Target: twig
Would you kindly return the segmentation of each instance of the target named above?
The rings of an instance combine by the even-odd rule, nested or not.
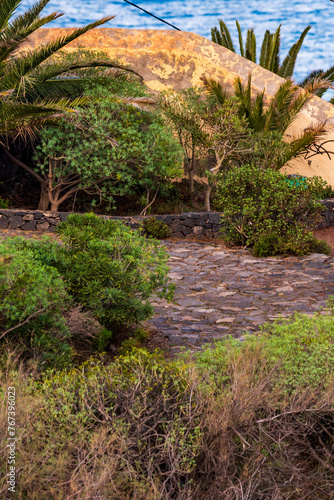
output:
[[[22,326],[38,315],[46,310],[46,308],[43,308],[28,317],[26,320],[11,328],[6,331],[0,336],[0,340],[7,334],[16,329]]]

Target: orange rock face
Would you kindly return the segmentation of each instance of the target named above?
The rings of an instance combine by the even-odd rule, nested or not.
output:
[[[231,85],[236,76],[240,76],[244,82],[251,72],[254,89],[260,91],[264,88],[268,97],[273,96],[283,79],[238,55],[196,34],[169,30],[140,30],[100,28],[87,33],[67,46],[65,50],[74,51],[80,47],[105,52],[109,57],[129,66],[142,76],[147,86],[154,91],[170,89],[180,90],[194,86],[201,86],[200,78],[203,74]],[[329,128],[326,140],[333,141],[328,143],[328,150],[334,150],[334,132],[330,130],[330,123],[334,120],[334,106],[316,96],[309,102],[286,133],[292,138],[316,121],[328,120]],[[319,154],[312,157],[291,162],[285,169],[289,173],[297,173],[308,176],[319,175],[334,187],[334,155]],[[44,29],[37,30],[25,45],[25,49],[34,48],[49,41],[53,38],[70,33],[72,28],[56,29]]]

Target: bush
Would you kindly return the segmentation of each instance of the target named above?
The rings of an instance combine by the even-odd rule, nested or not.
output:
[[[262,256],[280,253],[289,253],[300,255],[313,252],[318,244],[309,229],[316,226],[320,219],[320,213],[325,209],[314,197],[313,189],[317,182],[309,179],[307,189],[286,183],[286,177],[280,173],[272,170],[263,170],[251,165],[247,165],[232,170],[220,178],[217,188],[217,209],[224,211],[224,236],[226,241],[233,244],[255,246],[255,253]]]
[[[0,208],[5,209],[7,209],[9,207],[9,203],[7,199],[6,201],[1,195],[0,198]]]
[[[0,320],[0,341],[22,345],[25,357],[36,359],[39,367],[64,366],[71,361],[76,354],[76,348],[99,352],[107,347],[111,337],[128,332],[129,328],[149,318],[154,313],[149,301],[152,294],[160,291],[161,295],[169,298],[174,288],[167,283],[167,256],[164,250],[158,247],[156,241],[146,239],[117,222],[109,221],[89,215],[71,215],[67,222],[60,225],[58,230],[64,241],[64,246],[46,237],[41,242],[16,238],[7,240],[0,245]],[[83,324],[80,332],[74,327],[70,328],[70,315],[66,314],[71,306],[79,308],[76,317]],[[86,323],[92,327],[90,338],[87,329]],[[89,311],[92,317],[84,316]]]
[[[334,486],[332,469],[334,436],[334,381],[332,371],[334,360],[334,316],[331,304],[327,314],[318,314],[313,317],[298,315],[288,321],[265,326],[262,333],[240,342],[234,339],[219,342],[195,355],[189,353],[169,363],[157,353],[149,354],[142,350],[117,358],[113,364],[107,365],[104,358],[89,360],[79,368],[64,372],[50,372],[37,382],[18,371],[11,371],[12,361],[0,372],[1,386],[17,386],[17,488],[19,497],[35,499],[51,497],[55,499],[72,498],[158,499],[223,498],[229,500],[240,500],[246,497],[259,499],[312,498],[331,499]],[[6,458],[6,393],[0,391],[0,454]],[[0,496],[7,494],[5,459],[0,461]]]
[[[167,224],[162,221],[158,220],[154,217],[150,217],[152,218],[144,219],[143,224],[146,234],[151,237],[159,239],[164,239],[169,237],[171,233],[170,229]]]
[[[150,296],[161,288],[161,296],[169,297],[173,288],[167,284],[167,253],[153,240],[149,240],[119,223],[115,221],[105,220],[92,214],[84,215],[70,215],[65,222],[60,224],[57,229],[64,242],[64,246],[59,249],[57,267],[64,278],[75,302],[90,310],[100,323],[114,333],[125,327],[140,323],[153,315],[153,309],[149,302]]]
[[[72,351],[68,341],[69,333],[62,316],[70,304],[70,298],[67,292],[65,284],[60,274],[55,268],[41,262],[35,251],[34,245],[27,244],[26,240],[18,238],[4,240],[0,245],[0,339],[2,343],[16,344],[22,351],[25,357],[36,359],[46,367],[55,366],[59,367],[63,366],[71,359]],[[47,252],[50,248],[51,243],[46,239],[40,242],[40,252]]]
[[[325,240],[319,240],[309,231],[298,231],[293,238],[293,235],[281,238],[277,233],[267,234],[266,233],[259,235],[252,249],[254,256],[259,257],[264,257],[282,254],[287,254],[302,255],[313,252],[330,255],[331,251],[330,245]]]

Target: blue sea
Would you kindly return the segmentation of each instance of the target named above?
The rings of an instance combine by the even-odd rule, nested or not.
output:
[[[171,0],[133,0],[134,3],[184,31],[193,32],[210,39],[210,32],[211,28],[218,25],[218,19],[223,19],[230,29],[234,42],[237,47],[237,33],[235,25],[235,19],[240,22],[244,35],[249,27],[253,27],[256,33],[259,46],[266,28],[273,31],[282,23],[282,31],[281,52],[284,57],[293,43],[297,40],[300,34],[307,25],[313,26],[305,40],[297,62],[294,76],[298,82],[312,70],[319,69],[327,69],[334,65],[334,3],[329,0],[306,0],[302,1],[292,0],[189,0],[182,1]],[[68,27],[81,26],[106,15],[115,15],[114,19],[105,25],[105,27],[146,29],[173,29],[125,2],[120,0],[109,2],[105,0],[51,0],[43,12],[45,14],[55,11],[61,11],[66,14],[49,25],[49,27]],[[35,2],[24,0],[21,7],[30,6]]]

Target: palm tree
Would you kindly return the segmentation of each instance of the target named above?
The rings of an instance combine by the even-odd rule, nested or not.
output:
[[[270,31],[266,30],[261,47],[260,56],[258,64],[268,70],[275,73],[284,78],[292,77],[297,57],[303,43],[305,37],[311,28],[311,26],[306,27],[295,44],[290,49],[288,54],[281,65],[280,62],[280,50],[281,24],[274,33],[270,33]],[[236,21],[239,43],[240,55],[250,60],[255,63],[257,62],[257,44],[255,34],[253,28],[248,29],[245,43],[244,43],[239,23]],[[215,27],[211,29],[211,33],[212,41],[234,52],[236,52],[229,30],[223,21],[219,19],[219,29]]]
[[[289,126],[293,121],[306,103],[318,92],[332,88],[331,82],[327,79],[316,78],[309,82],[304,88],[300,88],[289,79],[282,83],[272,99],[266,105],[265,98],[265,90],[253,97],[251,75],[249,75],[247,83],[243,84],[239,76],[234,81],[233,93],[239,104],[239,115],[245,117],[252,132],[268,133],[275,130],[283,135]],[[309,127],[300,137],[292,140],[289,156],[286,161],[291,159],[306,149],[325,133],[325,123],[320,123],[313,127]],[[222,105],[229,96],[229,92],[218,82],[205,76],[202,76],[202,81],[208,93],[216,98],[218,104]]]
[[[41,27],[63,15],[61,12],[55,12],[43,17],[39,17],[41,12],[50,0],[40,0],[22,15],[15,15],[18,7],[22,4],[22,0],[0,0],[0,134],[7,134],[18,129],[26,129],[61,111],[71,109],[81,102],[77,100],[71,102],[68,95],[71,90],[82,88],[83,84],[81,79],[62,78],[61,75],[82,67],[89,67],[106,66],[127,69],[105,58],[83,62],[79,60],[69,63],[59,58],[52,61],[52,57],[62,48],[83,34],[111,20],[115,16],[107,16],[82,28],[76,29],[70,34],[59,38],[33,50],[19,50],[31,34]]]

